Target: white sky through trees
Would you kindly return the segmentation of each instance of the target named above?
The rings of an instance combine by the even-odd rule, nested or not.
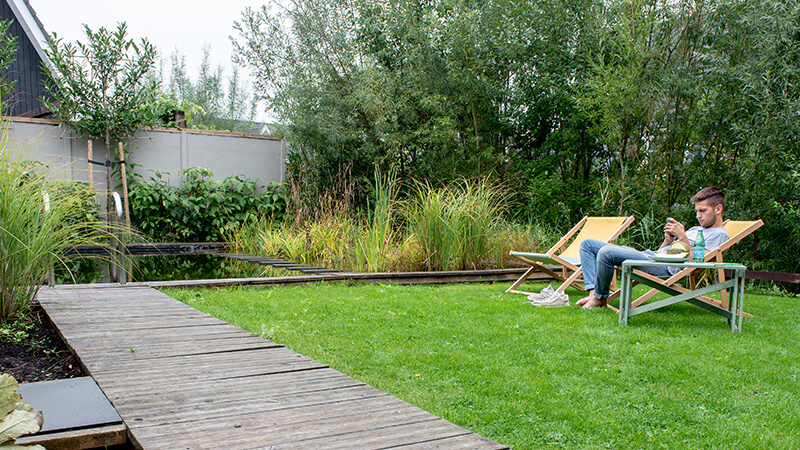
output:
[[[227,0],[222,2],[207,0],[184,1],[164,0],[103,0],[28,0],[48,33],[55,33],[67,42],[86,41],[83,24],[96,31],[101,26],[113,31],[119,22],[127,22],[128,37],[138,41],[144,36],[155,46],[164,62],[164,82],[168,83],[170,62],[169,57],[176,47],[185,58],[188,74],[194,81],[202,59],[204,44],[211,46],[211,62],[213,66],[222,65],[225,69],[225,77],[230,76],[233,64],[231,60],[232,46],[228,37],[234,33],[233,22],[240,19],[242,11],[249,6],[256,10],[268,0]],[[240,69],[241,75],[248,75],[247,82],[250,91],[253,91],[248,69]],[[263,120],[266,114],[259,109],[255,120]]]

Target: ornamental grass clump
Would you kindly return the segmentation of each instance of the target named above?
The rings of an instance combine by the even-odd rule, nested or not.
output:
[[[110,233],[105,229],[105,224],[91,217],[75,215],[85,204],[85,196],[81,189],[65,188],[66,183],[53,180],[55,171],[27,162],[26,158],[30,145],[20,145],[10,140],[8,129],[4,125],[0,139],[0,323],[5,323],[26,313],[47,274],[55,264],[63,264],[63,254],[68,248],[83,244],[108,245]]]
[[[490,266],[490,261],[498,259],[497,251],[499,247],[495,238],[502,224],[503,205],[506,198],[502,191],[496,186],[484,179],[476,181],[465,180],[440,189],[432,189],[429,185],[423,184],[418,185],[416,195],[406,206],[405,213],[409,233],[416,238],[427,256],[426,267],[430,270],[459,270],[484,268]]]
[[[356,270],[364,270],[368,272],[376,272],[386,270],[390,264],[392,251],[398,239],[398,229],[395,225],[395,220],[398,215],[397,200],[399,185],[396,172],[392,171],[384,178],[376,168],[375,175],[376,184],[375,189],[375,199],[368,209],[367,217],[363,221],[359,231],[360,236],[356,239],[354,252],[355,266]]]
[[[486,180],[465,180],[440,188],[433,188],[426,184],[418,184],[410,200],[399,200],[400,184],[394,172],[384,176],[376,172],[375,191],[365,213],[356,212],[347,201],[337,204],[329,194],[316,200],[316,204],[325,206],[311,214],[307,212],[288,214],[281,226],[265,218],[255,223],[241,227],[227,237],[230,247],[239,252],[283,258],[302,263],[360,272],[487,269],[517,265],[517,260],[507,258],[509,250],[540,250],[543,243],[557,240],[553,231],[542,225],[519,226],[505,221],[503,215],[507,198],[502,189]]]

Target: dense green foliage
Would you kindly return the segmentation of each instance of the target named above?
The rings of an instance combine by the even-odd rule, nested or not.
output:
[[[686,303],[634,317],[628,326],[620,328],[616,315],[609,310],[583,310],[575,307],[537,308],[523,303],[524,297],[504,293],[505,284],[427,286],[357,285],[316,285],[253,289],[169,291],[170,295],[214,316],[272,340],[477,433],[516,449],[675,448],[797,448],[800,444],[800,391],[796,388],[800,372],[796,363],[800,324],[796,319],[797,299],[748,293],[744,307],[757,317],[745,320],[741,334],[732,334],[725,319]],[[568,289],[572,302],[585,293]],[[540,291],[544,285],[533,285],[530,290]]]
[[[699,2],[566,0],[447,0],[299,0],[288,5],[245,11],[237,25],[237,59],[255,71],[257,92],[265,98],[274,114],[286,123],[284,131],[293,147],[288,166],[294,182],[310,195],[331,190],[343,174],[349,174],[357,200],[365,204],[374,168],[395,169],[401,180],[414,179],[442,183],[464,176],[491,175],[507,185],[513,202],[511,212],[519,218],[566,226],[585,214],[629,214],[661,220],[669,214],[692,226],[695,222],[688,198],[703,186],[718,185],[729,193],[728,217],[739,219],[763,219],[767,225],[736,251],[753,268],[800,272],[800,260],[789,256],[800,252],[800,182],[798,175],[800,84],[800,7],[797,3],[769,0],[704,0]]]
[[[16,37],[11,35],[8,31],[12,21],[0,21],[0,75],[0,105],[0,111],[3,115],[14,100],[13,95],[16,81],[10,81],[6,79],[7,71],[8,68],[14,60],[18,46]]]
[[[272,184],[262,189],[257,180],[248,179],[241,175],[228,177],[221,181],[212,180],[213,174],[208,168],[193,167],[180,171],[187,179],[180,187],[169,185],[163,178],[163,174],[156,172],[149,182],[138,181],[130,186],[131,220],[143,234],[153,240],[165,242],[221,242],[229,232],[245,224],[258,221],[263,215],[272,220],[281,220],[286,204],[280,185]]]

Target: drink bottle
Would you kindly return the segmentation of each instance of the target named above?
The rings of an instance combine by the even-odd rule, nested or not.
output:
[[[700,230],[694,242],[693,249],[693,254],[694,262],[704,262],[705,242],[702,229]]]

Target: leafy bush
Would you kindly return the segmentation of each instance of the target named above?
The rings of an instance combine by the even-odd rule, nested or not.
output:
[[[282,220],[286,203],[281,184],[273,183],[265,188],[259,186],[257,181],[240,175],[228,177],[221,181],[210,180],[213,174],[208,168],[192,167],[180,172],[186,176],[186,180],[181,187],[173,186],[164,181],[162,173],[156,171],[149,183],[137,182],[131,185],[130,196],[132,222],[149,238],[159,241],[179,241],[183,242],[220,241],[237,227],[256,222],[263,216],[273,220]]]

